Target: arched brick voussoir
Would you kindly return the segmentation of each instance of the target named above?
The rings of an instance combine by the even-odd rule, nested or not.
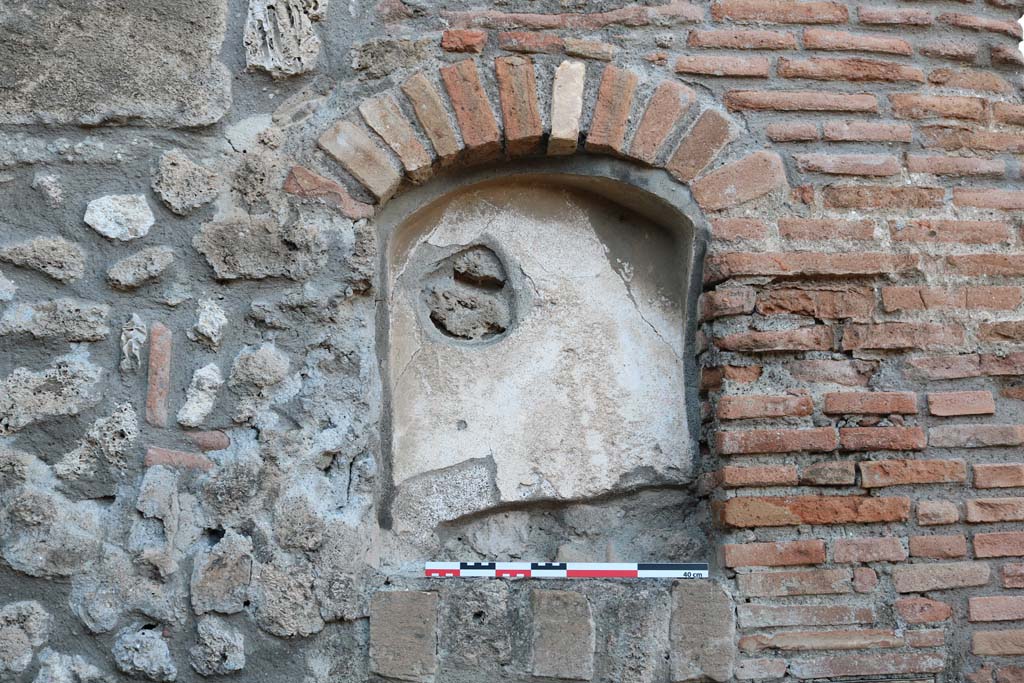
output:
[[[739,138],[741,128],[724,109],[708,108],[696,112],[681,137],[676,134],[698,102],[694,90],[670,78],[655,85],[646,98],[639,96],[640,75],[613,64],[588,77],[600,79],[592,117],[583,116],[587,74],[585,63],[566,59],[554,70],[547,127],[542,112],[544,99],[538,92],[537,65],[527,56],[498,56],[491,64],[469,59],[440,67],[434,77],[424,72],[413,75],[399,87],[363,101],[356,107],[363,121],[350,117],[335,122],[318,139],[319,146],[382,204],[399,190],[404,176],[412,183],[426,182],[438,167],[492,163],[515,157],[583,153],[608,154],[667,171],[677,182],[689,186],[698,205],[707,212],[723,211],[789,186],[780,155],[764,149],[716,168],[715,161],[725,148]],[[293,195],[325,202],[352,219],[370,217],[373,207],[352,197],[342,184],[297,165],[289,174],[284,189]],[[498,93],[497,109],[488,97],[485,82],[492,77]]]

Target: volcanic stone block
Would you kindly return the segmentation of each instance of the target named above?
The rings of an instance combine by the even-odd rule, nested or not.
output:
[[[532,675],[574,680],[591,680],[594,674],[595,631],[589,603],[584,595],[568,591],[532,590],[531,598],[534,623]]]
[[[670,647],[671,679],[674,683],[708,678],[715,681],[725,681],[732,677],[735,654],[734,638],[735,634],[735,619],[733,601],[720,586],[710,581],[688,580],[679,583],[672,591],[673,610],[670,625]]]
[[[370,654],[372,671],[380,675],[403,680],[420,681],[432,681],[437,668],[437,635],[436,631],[438,603],[437,593],[410,591],[377,592],[371,600],[370,615]]]

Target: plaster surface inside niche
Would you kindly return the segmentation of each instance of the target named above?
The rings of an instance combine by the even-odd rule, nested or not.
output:
[[[647,485],[687,482],[692,476],[693,456],[687,423],[684,331],[686,262],[676,235],[643,217],[587,191],[534,180],[492,183],[450,195],[419,211],[401,226],[393,241],[389,274],[389,383],[391,402],[391,474],[398,496],[396,522],[404,526],[402,493],[416,492],[416,507],[434,507],[428,526],[494,506],[525,501],[586,499]]]

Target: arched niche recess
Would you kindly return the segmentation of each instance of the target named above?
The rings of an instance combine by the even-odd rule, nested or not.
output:
[[[416,543],[487,517],[541,507],[571,506],[687,487],[697,472],[699,418],[693,344],[706,227],[686,188],[659,173],[612,159],[581,158],[504,163],[500,168],[437,178],[392,200],[377,218],[381,250],[381,295],[377,334],[385,399],[382,441],[388,488],[380,509],[383,524]]]

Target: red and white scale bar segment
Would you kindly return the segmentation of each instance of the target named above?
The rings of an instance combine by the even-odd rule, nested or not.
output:
[[[425,566],[425,576],[437,578],[551,578],[555,579],[576,578],[670,578],[677,579],[708,578],[709,570],[707,563],[574,563],[486,562],[427,562]]]

